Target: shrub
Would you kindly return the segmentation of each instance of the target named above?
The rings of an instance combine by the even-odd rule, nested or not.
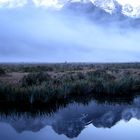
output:
[[[111,80],[114,80],[116,78],[114,76],[107,73],[105,72],[107,71],[99,70],[95,70],[97,71],[92,71],[87,73],[88,79],[91,81],[102,80],[100,79],[109,81]]]
[[[38,72],[40,73],[33,73],[29,74],[26,76],[24,76],[21,82],[23,87],[31,86],[36,85],[40,85],[41,83],[49,81],[51,78],[49,74],[42,72]]]
[[[5,74],[6,73],[4,69],[2,68],[0,68],[0,76]]]

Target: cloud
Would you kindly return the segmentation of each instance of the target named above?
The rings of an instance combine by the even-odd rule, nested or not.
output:
[[[1,8],[6,7],[11,8],[22,7],[28,3],[28,0],[0,0],[0,6]]]
[[[70,0],[0,0],[0,7],[3,8],[13,8],[22,7],[30,3],[31,3],[36,7],[46,7],[50,8],[48,7],[58,8],[62,8],[65,3],[69,1]]]
[[[39,6],[47,7],[51,7],[58,8],[58,9],[63,7],[63,5],[69,0],[32,0],[36,7],[41,7]]]
[[[53,11],[50,12],[44,9],[36,8],[31,8],[12,10],[4,10],[0,12],[0,60],[2,62],[50,62],[66,62],[64,61],[73,62],[122,62],[139,61],[140,59],[139,53],[140,53],[139,41],[139,37],[140,31],[131,29],[123,29],[113,25],[109,27],[106,25],[99,25],[92,22],[81,16],[77,16],[72,14],[58,13]]]
[[[36,7],[45,7],[47,8],[52,7],[58,9],[62,8],[66,3],[70,1],[73,2],[78,2],[80,1],[85,2],[90,1],[94,3],[97,0],[0,0],[0,7],[3,8],[13,8],[22,7],[30,3],[31,3]],[[120,4],[124,5],[126,4],[130,4],[135,7],[136,7],[140,5],[140,0],[117,0]],[[110,1],[105,0],[106,1],[101,4],[101,3],[99,0],[99,2],[101,5],[101,7],[105,5],[105,4],[109,2],[108,6],[110,6],[111,10],[114,6],[114,3],[113,5],[114,0]],[[108,12],[110,12],[109,10]],[[104,0],[101,0],[102,1]]]
[[[135,7],[140,6],[140,0],[116,0],[123,5],[128,4],[130,4]]]

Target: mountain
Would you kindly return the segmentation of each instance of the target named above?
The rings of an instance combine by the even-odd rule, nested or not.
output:
[[[105,3],[101,3],[103,2],[99,0],[95,0],[94,3],[90,1],[83,1],[85,2],[77,1],[71,2],[71,1],[65,4],[61,10],[58,10],[66,14],[68,11],[71,14],[77,15],[81,17],[85,17],[89,19],[93,22],[98,24],[99,25],[107,25],[109,26],[117,23],[118,26],[123,27],[127,27],[125,23],[123,22],[127,22],[127,26],[129,23],[128,21],[133,19],[125,15],[120,11],[122,11],[122,7],[118,2],[114,3],[113,3],[114,1],[115,0],[111,0],[112,4],[115,4],[112,7],[110,4],[110,7],[107,6],[110,0],[106,0],[107,4]],[[133,23],[132,21],[131,25]]]
[[[91,3],[95,6],[102,9],[103,10],[108,13],[112,15],[113,14],[120,13],[124,15],[125,16],[127,16],[133,18],[140,18],[140,6],[136,7],[134,7],[131,5],[130,4],[122,5],[118,2],[116,1],[118,0],[69,0],[69,1],[67,0],[67,2],[65,1],[66,2],[62,4],[62,3],[60,4],[64,6],[61,6],[62,9],[66,4],[73,3],[73,4],[76,3],[82,3],[86,5],[87,3]],[[63,1],[59,0],[57,1],[61,1],[61,3]]]
[[[0,1],[0,8],[13,8],[24,7],[28,5],[38,7],[49,8],[50,10],[50,8],[58,10],[61,10],[68,5],[73,4],[71,5],[79,3],[85,5],[85,6],[89,3],[96,7],[101,9],[105,11],[105,12],[110,14],[111,15],[118,13],[120,13],[124,15],[132,18],[140,18],[140,6],[136,7],[134,7],[131,5],[130,4],[122,5],[116,0],[7,0],[3,1]]]
[[[39,0],[41,1],[37,3],[35,0],[33,0],[33,4],[38,5],[36,6],[51,7],[55,9],[60,10],[65,7],[67,7],[65,6],[71,4],[73,5],[78,3],[82,4],[86,6],[88,3],[92,4],[92,5],[97,7],[112,15],[113,14],[120,13],[124,15],[125,16],[127,16],[133,18],[140,18],[140,6],[136,7],[134,7],[131,5],[130,4],[122,5],[116,0],[58,0],[52,1],[54,0],[48,0],[53,2],[45,2],[45,0]]]
[[[123,6],[116,0],[30,0],[32,1],[24,0],[8,0],[0,2],[0,8],[0,12],[4,11],[8,11],[6,9],[12,9],[11,12],[15,12],[20,14],[20,11],[29,11],[29,10],[33,12],[34,10],[39,12],[43,11],[42,10],[46,12],[47,10],[53,12],[53,14],[56,13],[64,13],[64,15],[70,14],[75,15],[79,15],[76,17],[82,17],[90,19],[93,22],[98,24],[110,26],[115,25],[125,28],[125,29],[129,27],[135,28],[140,27],[140,7],[136,7],[136,8],[129,4]],[[4,9],[5,10],[1,10],[2,9]]]
[[[0,1],[0,8],[11,8],[24,7],[28,5],[32,5],[38,7],[51,8],[55,9],[60,10],[65,7],[71,3],[72,4],[77,3],[84,4],[91,3],[92,5],[97,7],[100,8],[106,12],[110,14],[119,13],[117,12],[121,13],[126,16],[135,18],[139,18],[140,16],[140,7],[134,7],[131,5],[130,4],[122,5],[116,0],[48,0],[29,0],[31,1],[23,0],[7,0],[5,1]]]
[[[79,2],[86,3],[90,2],[97,7],[101,8],[102,9],[106,12],[112,14],[116,13],[120,13],[126,16],[133,18],[140,18],[140,6],[136,7],[134,7],[131,5],[130,4],[122,5],[121,4],[116,1],[118,0],[86,0],[86,2],[81,0],[78,0],[74,2]]]
[[[133,7],[129,4],[127,4],[123,6],[122,9],[122,13],[127,16],[129,17],[136,18],[140,18],[140,7],[139,6],[137,7]]]

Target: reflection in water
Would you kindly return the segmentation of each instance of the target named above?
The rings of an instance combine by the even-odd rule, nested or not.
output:
[[[104,103],[100,104],[95,101],[92,101],[86,105],[74,103],[69,104],[67,107],[60,109],[54,113],[49,115],[47,114],[38,112],[38,114],[34,116],[28,113],[12,113],[8,115],[1,113],[0,118],[0,137],[4,140],[19,139],[17,140],[24,139],[43,139],[50,138],[50,139],[54,138],[59,140],[65,139],[74,138],[82,140],[92,134],[96,139],[98,135],[101,139],[104,134],[104,138],[108,134],[107,138],[110,139],[119,137],[119,132],[122,133],[121,130],[127,130],[132,132],[131,129],[137,125],[135,132],[140,128],[140,122],[138,121],[140,118],[140,98],[135,98],[131,104],[123,103],[122,104],[116,103],[112,104]],[[140,137],[136,132],[135,136],[137,135],[138,140]],[[17,131],[15,133],[12,128]],[[128,137],[129,136],[130,132],[127,133]],[[36,133],[30,133],[34,131]],[[129,127],[130,125],[131,123],[131,127]],[[116,137],[116,133],[118,136]]]

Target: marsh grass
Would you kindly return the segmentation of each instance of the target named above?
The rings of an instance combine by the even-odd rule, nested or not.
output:
[[[22,80],[20,79],[18,84],[14,84],[0,79],[0,102],[11,102],[17,104],[40,104],[53,103],[61,101],[71,102],[72,100],[77,101],[83,99],[85,100],[89,98],[107,99],[116,98],[128,98],[134,96],[136,94],[140,94],[140,63],[112,64],[84,64],[86,63],[72,64],[65,63],[61,64],[0,64],[0,76],[6,75],[4,73],[19,72],[23,74]]]
[[[37,72],[39,73],[31,73],[23,77],[21,82],[23,87],[26,87],[36,85],[36,86],[42,84],[43,82],[47,82],[47,81],[51,80],[51,76],[46,73],[42,72]]]
[[[7,74],[6,73],[4,69],[2,68],[0,68],[0,76]]]
[[[74,72],[64,73],[60,75],[54,76],[46,72],[38,72],[30,73],[22,78],[19,85],[14,85],[6,83],[2,81],[0,83],[0,102],[14,102],[32,104],[42,103],[53,102],[57,100],[62,100],[62,99],[66,100],[77,99],[80,97],[107,97],[105,96],[112,97],[131,96],[131,94],[139,93],[140,91],[140,79],[131,75],[132,74],[124,74],[120,77],[116,77],[111,72],[111,74],[106,70],[93,70],[95,71],[79,72]]]

